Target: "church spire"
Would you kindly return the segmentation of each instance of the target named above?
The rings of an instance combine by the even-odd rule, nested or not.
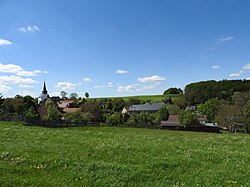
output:
[[[46,87],[45,80],[44,82],[43,91],[42,92],[43,94],[47,94],[48,93]]]

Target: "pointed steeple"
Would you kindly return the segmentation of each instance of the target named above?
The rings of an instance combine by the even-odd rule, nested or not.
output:
[[[42,94],[48,94],[46,87],[45,80],[44,83]]]

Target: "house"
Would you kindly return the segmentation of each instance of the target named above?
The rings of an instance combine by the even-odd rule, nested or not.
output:
[[[144,103],[146,104],[134,105],[133,105],[128,108],[123,108],[122,113],[122,114],[129,113],[127,114],[138,113],[144,112],[151,113],[155,113],[162,107],[166,106],[168,104],[162,103]]]
[[[64,108],[63,111],[65,113],[71,113],[80,111],[80,108]]]
[[[66,108],[71,108],[75,103],[75,101],[73,100],[61,100],[57,102],[58,107],[63,109]]]
[[[178,120],[177,115],[170,115],[167,121],[162,121],[160,125],[161,129],[172,130],[177,130],[181,129],[181,125],[179,121]]]

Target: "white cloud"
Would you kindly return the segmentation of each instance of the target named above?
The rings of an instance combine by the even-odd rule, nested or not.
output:
[[[225,36],[221,36],[213,41],[215,41],[215,44],[221,44],[235,39],[235,37],[234,36],[230,36],[224,37]]]
[[[76,85],[72,83],[68,82],[58,82],[56,86],[54,87],[59,89],[62,90],[74,90],[76,87]]]
[[[19,76],[16,76],[12,75],[10,76],[0,76],[0,84],[33,84],[38,82],[30,78],[23,78]]]
[[[127,74],[128,72],[129,71],[125,70],[118,69],[117,71],[116,69],[116,74]]]
[[[228,76],[231,77],[240,77],[242,75],[243,71],[241,70],[240,72],[234,73],[232,73]]]
[[[92,82],[92,79],[88,77],[87,77],[82,80],[85,82]]]
[[[156,88],[157,86],[161,84],[161,82],[157,82],[155,83],[143,86],[143,90],[148,90]]]
[[[60,96],[62,94],[59,92],[53,92],[48,95],[52,96]]]
[[[152,75],[154,76],[149,77],[151,76],[146,77],[142,77],[137,79],[138,82],[145,83],[150,83],[162,81],[166,80],[166,78],[158,75]]]
[[[137,84],[129,84],[131,85],[123,86],[119,86],[117,90],[119,92],[136,92],[141,91],[143,90],[139,89]]]
[[[37,94],[35,92],[27,91],[20,91],[19,90],[18,95],[24,96],[28,96],[37,97]]]
[[[9,41],[10,40],[0,39],[0,46],[11,45],[13,43]]]
[[[35,33],[40,31],[39,27],[35,25],[33,26],[27,26],[18,28],[19,31],[27,33],[30,32]]]
[[[108,83],[103,85],[96,85],[95,88],[112,88],[113,87],[113,83],[111,82]]]
[[[42,71],[38,70],[32,71],[28,71],[24,70],[21,66],[13,64],[4,64],[0,63],[0,72],[6,73],[10,73],[15,74],[19,76],[37,76],[37,75],[42,73]]]
[[[29,85],[21,84],[17,86],[20,88],[33,88],[35,86]]]
[[[213,65],[212,68],[215,69],[219,69],[221,67],[218,65]]]
[[[6,85],[2,84],[0,84],[0,92],[1,94],[6,93],[10,90],[12,89],[12,88]]]
[[[250,63],[246,64],[243,68],[243,69],[248,70],[250,70]]]

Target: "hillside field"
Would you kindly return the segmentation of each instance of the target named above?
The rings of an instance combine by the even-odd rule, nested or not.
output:
[[[141,100],[141,101],[148,102],[146,101],[155,102],[163,102],[163,98],[164,99],[171,97],[173,101],[181,95],[178,94],[168,94],[164,95],[149,95],[133,96],[117,97],[108,97],[112,99],[116,98],[120,98],[126,100],[124,101],[128,101],[131,98],[137,98]],[[89,98],[92,99],[99,100],[103,98]]]
[[[230,133],[215,134],[194,132],[168,131],[153,129],[125,128],[107,127],[87,127],[52,129],[53,128],[32,127],[24,126],[20,124],[6,123],[0,122],[0,186],[108,186],[106,187],[115,186],[150,186],[154,187],[167,186],[241,186],[250,186],[250,136],[246,134]]]

